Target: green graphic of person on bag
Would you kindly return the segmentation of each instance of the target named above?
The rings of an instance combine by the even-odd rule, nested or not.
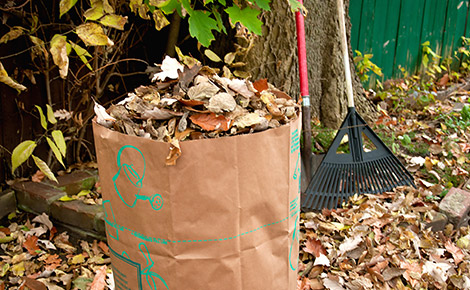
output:
[[[148,201],[153,210],[158,211],[163,205],[163,200],[161,194],[155,194],[151,196],[141,195],[140,191],[142,187],[142,181],[145,175],[145,159],[141,151],[137,148],[130,145],[121,147],[117,155],[117,161],[118,171],[112,179],[114,184],[115,191],[126,206],[133,208],[136,204],[138,200]],[[122,156],[125,149],[130,150],[134,150],[138,152],[142,158],[143,164],[143,168],[142,172],[137,172],[133,167],[132,160],[122,160]],[[129,190],[129,182],[134,186],[135,192],[123,194],[120,189],[120,185],[128,190]]]
[[[126,145],[121,147],[117,154],[117,162],[118,170],[112,179],[116,193],[120,199],[127,207],[132,208],[136,206],[138,200],[148,202],[151,208],[156,211],[160,210],[163,205],[163,197],[159,194],[154,194],[151,196],[141,194],[142,182],[145,175],[145,158],[142,152],[134,146],[130,145]],[[146,244],[142,242],[137,246],[139,251],[133,251],[139,253],[139,257],[130,257],[126,251],[122,251],[122,254],[115,253],[118,259],[127,263],[131,266],[135,265],[137,260],[145,259],[146,265],[140,272],[140,275],[145,277],[150,289],[157,290],[157,284],[162,284],[169,290],[168,286],[163,278],[152,270],[154,263]],[[119,241],[119,232],[123,230],[116,222],[116,221],[110,200],[104,200],[103,205],[105,216],[106,229],[108,236]],[[128,160],[129,156],[140,156],[141,160]],[[133,164],[141,164],[139,171],[135,169]],[[159,279],[160,283],[157,282]]]

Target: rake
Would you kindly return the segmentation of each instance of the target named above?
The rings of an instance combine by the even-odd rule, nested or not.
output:
[[[348,101],[348,113],[323,160],[320,164],[307,189],[302,204],[302,210],[307,211],[336,208],[354,194],[371,193],[379,193],[389,191],[398,186],[405,185],[414,185],[412,176],[390,150],[373,131],[355,110],[345,27],[344,18],[344,10],[342,0],[337,0],[339,16],[341,42],[346,82],[346,90]],[[349,152],[341,153],[339,149],[344,136],[347,135]],[[367,138],[372,150],[365,152],[364,147],[364,142]]]

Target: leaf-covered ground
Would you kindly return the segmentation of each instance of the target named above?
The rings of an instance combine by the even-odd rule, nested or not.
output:
[[[380,110],[381,115],[372,126],[374,130],[414,175],[417,188],[402,187],[381,195],[370,195],[354,196],[349,203],[342,208],[334,211],[324,210],[320,213],[302,213],[301,228],[300,270],[298,284],[298,290],[321,289],[470,289],[470,226],[455,228],[449,223],[444,231],[434,232],[427,226],[438,210],[438,204],[452,187],[470,190],[468,172],[470,168],[470,113],[469,94],[460,83],[461,89],[442,91],[425,90],[407,80],[399,80],[391,84],[387,90],[370,96]],[[314,147],[319,151],[325,150],[327,142],[335,133],[316,128]]]
[[[112,283],[109,277],[111,273],[109,266],[110,262],[108,245],[101,241],[88,242],[83,240],[70,239],[66,231],[57,229],[46,214],[37,216],[21,212],[10,215],[2,221],[0,228],[0,289],[60,290],[65,289],[104,289],[108,282],[112,288]]]
[[[381,117],[373,124],[374,130],[415,176],[417,188],[404,187],[379,195],[366,195],[356,196],[342,208],[335,210],[324,210],[320,213],[302,213],[300,222],[301,226],[298,290],[318,289],[470,289],[470,227],[455,228],[449,224],[443,231],[433,232],[427,226],[438,209],[439,202],[452,187],[468,189],[468,173],[470,165],[470,113],[468,91],[458,90],[442,95],[432,91],[420,90],[410,86],[406,81],[397,81],[386,91],[370,96],[381,110]],[[112,288],[107,244],[98,241],[90,242],[70,239],[66,232],[58,231],[46,215],[38,216],[20,212],[2,220],[0,226],[0,289],[101,289]],[[317,151],[325,151],[334,132],[316,128],[314,146]]]

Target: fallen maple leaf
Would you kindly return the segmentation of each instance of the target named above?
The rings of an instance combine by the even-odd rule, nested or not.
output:
[[[105,289],[106,285],[107,285],[106,280],[106,274],[107,266],[105,265],[98,269],[96,273],[92,283],[91,282],[89,290],[101,290]]]
[[[313,254],[316,258],[320,257],[321,254],[325,255],[327,254],[326,250],[318,239],[308,237],[307,241],[303,250],[308,253]]]
[[[457,265],[463,261],[465,257],[465,255],[462,250],[458,247],[450,240],[449,240],[445,243],[445,247],[448,252],[451,253],[454,259],[455,264]]]
[[[297,280],[297,290],[308,290],[310,289],[309,284],[309,279],[306,277],[304,277],[299,280]]]
[[[33,256],[38,254],[38,251],[40,251],[40,249],[37,244],[38,240],[38,237],[36,236],[29,236],[23,244],[23,247],[27,249],[30,254],[33,255]]]

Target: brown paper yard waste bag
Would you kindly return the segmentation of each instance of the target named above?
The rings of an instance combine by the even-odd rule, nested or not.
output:
[[[219,289],[244,290],[271,289],[294,290],[297,286],[299,200],[300,182],[300,117],[289,124],[258,133],[213,139],[185,141],[181,143],[182,154],[176,166],[166,166],[165,161],[170,145],[163,142],[122,134],[93,123],[105,215],[105,221],[116,289],[169,289],[173,290],[192,289]]]

